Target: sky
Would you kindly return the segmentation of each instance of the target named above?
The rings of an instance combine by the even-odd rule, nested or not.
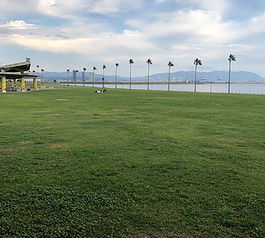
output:
[[[119,63],[119,75],[128,76],[129,72],[129,66],[128,62],[130,58],[134,60],[133,71],[133,76],[142,76],[147,74],[147,58],[151,59],[153,63],[150,69],[151,74],[156,73],[167,72],[169,60],[175,64],[171,71],[194,70],[194,58],[201,58],[202,64],[199,71],[228,70],[228,54],[234,54],[237,61],[233,63],[233,71],[249,71],[257,73],[265,78],[265,0],[221,0],[217,1],[209,0],[11,0],[0,0],[0,65],[23,61],[27,57],[31,58],[32,70],[38,65],[47,71],[54,72],[62,72],[75,69],[81,70],[85,67],[90,72],[93,66],[97,67],[97,73],[102,72],[102,64],[107,66],[105,73],[112,76],[115,72],[115,63]]]

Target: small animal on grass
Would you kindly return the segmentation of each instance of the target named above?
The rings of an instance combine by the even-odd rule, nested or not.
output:
[[[106,93],[108,91],[105,89],[101,90],[94,91],[97,93]]]

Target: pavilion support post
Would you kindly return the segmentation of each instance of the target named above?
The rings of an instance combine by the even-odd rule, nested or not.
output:
[[[17,87],[16,79],[13,79],[13,86],[16,87]]]
[[[2,78],[2,84],[1,91],[2,93],[6,93],[6,78],[4,75]]]
[[[38,88],[37,82],[37,78],[34,78],[33,80],[33,84],[34,90],[37,90]]]
[[[25,78],[21,78],[21,91],[24,92],[25,92]]]

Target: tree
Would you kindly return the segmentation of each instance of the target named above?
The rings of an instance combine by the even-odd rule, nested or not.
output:
[[[194,92],[196,92],[197,80],[197,71],[198,65],[202,65],[201,60],[200,61],[197,57],[194,61],[195,69],[195,75],[194,88]]]
[[[86,68],[84,66],[83,70],[83,74],[82,77],[83,85],[84,87],[85,77]]]
[[[106,66],[104,64],[102,68],[103,69],[103,73],[102,77],[103,75],[102,80],[102,88],[104,88],[104,71],[106,68]]]
[[[149,76],[150,70],[150,66],[152,63],[151,59],[149,59],[145,62],[148,64],[148,79],[147,90],[149,90]]]
[[[98,69],[95,67],[93,67],[93,77],[92,81],[93,81],[92,87],[94,87],[95,77],[95,71]]]
[[[42,83],[43,81],[43,75],[45,70],[43,69],[41,69],[41,75],[42,73],[41,78]]]
[[[67,82],[68,80],[68,76],[70,69],[67,69]]]
[[[133,63],[134,65],[134,62],[131,58],[129,61],[130,67],[130,91],[131,89],[131,69]]]
[[[115,81],[115,88],[117,88],[117,73],[119,65],[118,63],[115,64],[116,68]]]
[[[229,63],[229,76],[228,89],[228,93],[230,93],[231,89],[231,65],[232,61],[236,61],[236,59],[234,55],[230,54],[228,59]]]
[[[168,91],[170,91],[170,71],[171,67],[175,66],[174,65],[170,60],[168,64],[169,69],[168,78]]]
[[[76,83],[77,79],[77,74],[79,71],[78,70],[74,70],[75,74],[74,75],[75,79],[74,77],[75,85],[76,87],[77,85],[77,81]]]

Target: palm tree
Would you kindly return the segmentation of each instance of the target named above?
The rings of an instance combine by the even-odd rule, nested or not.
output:
[[[43,75],[45,70],[43,69],[41,69],[41,75],[42,73],[41,80],[43,83]]]
[[[131,89],[131,65],[135,63],[134,62],[131,58],[129,61],[130,67],[130,91]]]
[[[83,87],[84,87],[85,77],[86,68],[84,66],[83,71],[82,79],[83,83]]]
[[[194,92],[196,92],[197,80],[196,82],[197,78],[197,71],[198,65],[202,65],[201,60],[200,61],[197,57],[194,61],[195,69],[195,75],[194,88]]]
[[[37,71],[33,70],[31,71],[34,73]],[[29,72],[30,72],[30,71],[29,70]]]
[[[39,65],[36,65],[37,69],[37,73],[38,75]],[[42,83],[42,80],[41,81]]]
[[[169,69],[168,78],[168,91],[170,91],[170,71],[171,67],[175,66],[174,65],[170,60],[168,64]]]
[[[67,82],[68,80],[68,76],[70,69],[67,69]]]
[[[150,66],[152,63],[151,59],[149,59],[145,62],[148,64],[148,79],[147,90],[149,90],[149,78]]]
[[[103,75],[102,80],[102,88],[104,88],[104,69],[106,69],[106,66],[104,64],[102,68],[103,68],[103,73],[102,77]]]
[[[73,80],[75,81],[75,88],[77,85],[77,74],[79,71],[78,70],[74,70]]]
[[[93,81],[92,87],[94,87],[95,77],[95,71],[98,69],[95,67],[93,67],[93,77],[92,81]]]
[[[230,93],[231,85],[231,63],[232,61],[236,61],[236,59],[234,55],[230,54],[228,59],[229,63],[229,76],[228,89],[228,93]]]
[[[116,68],[115,81],[115,88],[117,88],[117,73],[119,65],[118,63],[115,64]]]

